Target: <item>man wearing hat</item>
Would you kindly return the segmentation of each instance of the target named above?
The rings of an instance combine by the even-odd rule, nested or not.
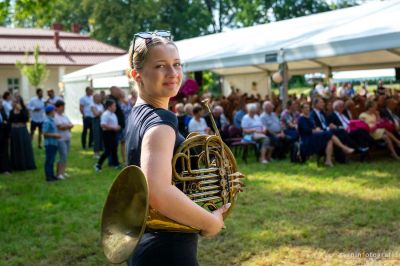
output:
[[[54,173],[54,164],[56,155],[58,148],[58,139],[61,137],[57,130],[56,124],[54,120],[55,112],[55,107],[52,105],[48,105],[45,110],[47,117],[44,121],[42,131],[43,131],[45,150],[45,163],[44,167],[46,179],[49,182],[58,180]]]

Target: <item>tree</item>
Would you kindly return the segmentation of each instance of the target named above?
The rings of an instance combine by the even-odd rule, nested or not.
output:
[[[19,70],[20,70],[21,74],[27,77],[30,85],[36,87],[36,88],[46,80],[47,80],[49,72],[46,67],[46,64],[42,63],[39,62],[39,52],[40,54],[39,46],[36,46],[34,50],[34,63],[32,64],[28,64],[28,59],[29,55],[27,51],[26,56],[26,63],[24,64],[17,60],[16,65]]]
[[[10,0],[3,0],[5,1],[0,1],[0,25],[4,25],[8,24],[9,20]]]
[[[51,27],[53,23],[58,22],[64,25],[66,31],[70,30],[68,26],[74,23],[80,24],[82,30],[98,40],[127,49],[135,32],[162,29],[170,30],[176,40],[184,39],[207,34],[221,32],[227,29],[245,27],[327,11],[357,4],[366,0],[334,0],[328,4],[326,0],[156,0],[29,0],[18,0],[10,7],[14,9],[1,7],[9,4],[11,0],[5,0],[4,4],[0,5],[0,23],[2,17],[7,16],[6,23],[11,20],[14,25],[29,27]]]
[[[326,1],[320,0],[277,0],[272,4],[272,8],[274,16],[276,20],[281,20],[313,14],[327,11],[332,10]]]

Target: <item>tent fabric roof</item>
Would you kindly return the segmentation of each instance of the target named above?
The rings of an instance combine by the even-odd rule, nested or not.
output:
[[[279,61],[293,62],[297,61],[299,63],[289,64],[289,69],[306,72],[313,69],[319,69],[325,66],[338,67],[358,65],[357,60],[344,60],[333,62],[332,59],[340,56],[380,50],[394,49],[394,51],[386,51],[382,54],[386,60],[375,60],[373,64],[399,61],[400,47],[400,0],[377,1],[354,7],[272,23],[236,30],[229,32],[190,39],[182,41],[179,46],[181,55],[185,61],[187,70],[192,71],[207,69],[223,69],[221,73],[227,74],[231,71],[236,72],[232,67],[247,66],[253,66],[253,72],[259,72],[277,69]],[[276,59],[266,63],[266,55],[276,54]],[[312,61],[326,57],[326,61]],[[283,48],[283,54],[280,59],[280,52]],[[365,65],[362,61],[359,65]]]
[[[276,71],[280,62],[286,61],[292,74],[299,74],[320,71],[324,68],[330,67],[333,71],[380,68],[400,66],[400,0],[391,0],[387,1],[374,1],[358,6],[271,23],[188,39],[176,42],[184,65],[184,71],[192,71],[211,70],[222,75],[227,75]],[[109,62],[104,62],[99,68],[95,66],[64,76],[64,81],[83,75],[96,74],[98,70],[105,74],[107,69],[114,72],[128,68],[127,54]]]

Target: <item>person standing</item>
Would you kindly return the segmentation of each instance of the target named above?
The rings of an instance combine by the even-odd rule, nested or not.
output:
[[[33,152],[31,139],[27,129],[26,123],[28,122],[29,118],[29,114],[21,96],[16,96],[13,101],[13,108],[10,113],[9,121],[11,124],[11,162],[13,170],[27,170],[36,169]]]
[[[37,96],[32,98],[29,103],[28,106],[29,111],[30,109],[31,115],[30,133],[32,141],[36,129],[38,129],[38,148],[40,149],[43,147],[41,146],[42,140],[42,125],[45,118],[45,111],[44,113],[45,105],[45,101],[43,97],[43,93],[42,89],[38,88],[36,91]]]
[[[97,160],[98,159],[100,158],[100,151],[103,150],[103,146],[102,131],[100,124],[100,122],[101,116],[104,111],[104,106],[102,102],[102,97],[100,94],[96,94],[92,97],[94,101],[91,107],[91,110],[93,114],[92,126],[93,136],[93,146],[94,156]]]
[[[53,89],[48,89],[47,91],[48,99],[46,101],[46,106],[49,105],[53,105],[53,107],[58,100],[62,100],[63,99],[59,96],[55,95],[55,93]]]
[[[91,87],[86,87],[86,95],[80,98],[80,111],[83,117],[83,129],[81,137],[81,142],[83,150],[84,149],[86,149],[87,145],[87,133],[89,130],[89,140],[88,147],[91,148],[93,143],[93,134],[92,127],[93,117],[93,113],[91,109],[91,107],[93,103],[93,91]]]
[[[210,213],[192,201],[180,190],[172,184],[172,160],[175,148],[179,146],[184,140],[183,136],[178,132],[176,115],[168,110],[169,99],[177,94],[181,84],[183,74],[178,51],[176,45],[168,38],[158,37],[157,32],[147,35],[136,34],[129,51],[129,64],[132,69],[130,73],[140,89],[138,100],[129,117],[126,139],[127,143],[127,165],[135,165],[141,168],[147,179],[149,190],[149,205],[165,216],[179,223],[200,229],[202,236],[215,236],[224,226],[223,215],[230,207],[226,205]],[[163,265],[177,265],[193,266],[198,265],[197,258],[197,250],[198,234],[151,230],[146,230],[129,260],[127,265],[150,265],[154,266]],[[168,33],[163,31],[165,37]]]
[[[124,97],[124,95],[123,91],[119,88],[113,85],[110,89],[110,94],[108,98],[114,101],[116,105],[115,115],[117,116],[118,124],[120,126],[120,130],[118,131],[116,135],[117,141],[117,147],[120,143],[122,157],[125,158],[125,138],[124,134],[125,122],[125,118],[124,113],[121,107],[121,101]],[[111,157],[108,164],[112,165],[116,165],[116,162],[113,162]]]
[[[71,132],[70,132],[73,127],[73,125],[69,119],[64,113],[65,109],[65,104],[62,100],[58,100],[55,105],[55,116],[54,120],[58,130],[60,137],[58,141],[59,160],[57,166],[57,179],[64,179],[64,177],[68,177],[68,175],[65,171],[66,168],[67,158],[70,148]]]
[[[125,97],[125,95],[122,90],[121,92],[122,92],[120,100],[120,105],[122,112],[124,116],[124,127],[122,130],[122,135],[120,143],[121,143],[121,151],[122,163],[125,164],[126,156],[126,147],[125,142],[126,128],[125,126],[127,123],[129,115],[136,101],[136,99],[131,99],[135,101],[134,102],[129,100]]]
[[[50,182],[59,180],[54,173],[54,164],[58,148],[58,140],[61,136],[58,132],[57,127],[54,120],[55,112],[55,107],[52,105],[48,105],[45,110],[47,117],[43,124],[43,131],[45,150],[45,160],[44,169],[45,173],[46,181]]]
[[[8,117],[5,110],[3,106],[3,102],[4,101],[0,100],[0,173],[6,173],[6,174],[11,172],[11,167],[9,155],[9,128],[10,130],[9,125]]]
[[[101,125],[103,132],[104,151],[100,157],[95,167],[95,171],[101,171],[104,160],[109,156],[111,156],[111,161],[113,162],[112,166],[119,167],[118,157],[117,152],[117,139],[116,134],[120,131],[121,127],[119,126],[117,117],[115,114],[116,109],[116,105],[115,101],[111,99],[107,99],[105,104],[106,110],[101,116]]]

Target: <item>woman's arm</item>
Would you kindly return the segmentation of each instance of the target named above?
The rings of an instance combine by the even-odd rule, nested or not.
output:
[[[96,116],[94,117],[100,117],[102,113],[101,111],[98,111],[95,105],[92,105],[91,108],[92,113]]]
[[[172,174],[172,164],[173,150],[176,136],[174,131],[170,126],[164,125],[159,125],[148,130],[145,134],[142,142],[141,163],[141,168],[147,178],[149,187],[149,197],[151,207],[157,210],[162,214],[171,219],[182,224],[197,228],[201,230],[203,235],[210,236],[217,234],[222,229],[223,225],[222,213],[227,210],[222,208],[212,213],[210,213],[190,200],[185,194],[176,187],[171,184]]]
[[[101,124],[101,128],[104,130],[117,131],[119,131],[121,127],[119,125],[115,126],[111,126],[107,124]]]

